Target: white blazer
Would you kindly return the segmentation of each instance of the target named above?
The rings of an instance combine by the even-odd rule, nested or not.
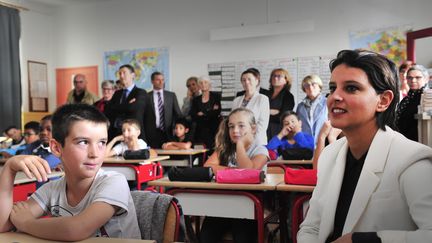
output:
[[[256,130],[255,140],[261,145],[267,145],[267,133],[266,133],[269,122],[270,114],[270,109],[269,100],[267,96],[260,94],[257,90],[251,98],[245,108],[251,110],[254,114],[257,125]],[[245,96],[243,94],[242,96],[236,97],[233,102],[232,110],[241,107],[243,101]]]
[[[351,232],[377,232],[383,243],[411,243],[432,242],[432,148],[409,140],[402,135],[386,127],[387,132],[379,129],[374,138],[368,152],[347,216],[342,235]],[[346,138],[342,138],[325,148],[319,159],[318,168],[318,182],[310,201],[310,208],[297,236],[298,243],[324,242],[333,231],[335,213],[344,174],[346,156],[348,148]]]

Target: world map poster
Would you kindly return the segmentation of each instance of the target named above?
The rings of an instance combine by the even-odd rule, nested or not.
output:
[[[362,31],[350,32],[349,36],[350,42],[350,47],[353,49],[365,49],[377,52],[384,55],[398,65],[400,65],[407,58],[406,33],[412,28],[406,24],[405,26],[394,27],[378,29],[374,30],[366,30]]]
[[[169,49],[165,47],[159,48],[147,48],[131,50],[108,51],[104,53],[104,80],[113,80],[115,81],[119,79],[118,71],[119,67],[125,64],[129,64],[133,66],[135,70],[135,84],[139,87],[148,90],[152,89],[151,78],[151,74],[156,71],[163,73],[165,78],[165,86],[168,90],[170,81],[169,72]]]

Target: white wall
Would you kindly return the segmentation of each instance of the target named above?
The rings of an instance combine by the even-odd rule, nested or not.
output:
[[[208,63],[267,58],[324,55],[335,55],[340,49],[349,48],[348,33],[352,31],[411,24],[415,30],[431,27],[432,19],[430,12],[432,1],[428,0],[362,0],[268,0],[268,15],[265,0],[160,0],[156,1],[146,0],[115,0],[111,1],[63,7],[46,14],[33,13],[32,10],[22,15],[23,29],[23,56],[25,60],[29,59],[48,62],[50,84],[55,84],[55,68],[99,65],[99,78],[103,80],[103,55],[104,51],[168,46],[170,50],[170,69],[171,85],[168,89],[175,91],[180,103],[186,92],[185,81],[189,76],[206,74]],[[209,41],[209,29],[223,28],[239,26],[243,23],[249,25],[271,23],[278,21],[285,22],[303,20],[313,20],[315,24],[314,32],[266,37],[221,41]],[[50,85],[50,110],[55,109],[55,87]],[[24,97],[29,93],[23,84]],[[23,83],[27,82],[23,74]]]

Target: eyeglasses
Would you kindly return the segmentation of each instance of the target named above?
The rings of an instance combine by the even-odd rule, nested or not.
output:
[[[115,90],[113,88],[102,88],[103,91],[108,91]]]
[[[412,80],[417,79],[418,80],[423,79],[423,76],[414,76],[416,77],[411,76],[407,76],[406,79],[408,80]]]
[[[81,83],[84,83],[84,80],[79,80],[81,81],[72,81],[76,84]]]
[[[30,137],[28,136],[36,135],[36,133],[31,133],[26,132],[22,134],[24,135],[22,136]]]
[[[319,85],[316,83],[304,83],[303,86],[303,88],[310,88],[308,87]]]

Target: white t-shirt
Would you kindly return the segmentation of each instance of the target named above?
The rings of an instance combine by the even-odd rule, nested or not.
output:
[[[115,152],[116,156],[121,156],[128,148],[126,144],[127,143],[121,142],[120,143],[114,146],[112,150]],[[138,139],[138,143],[139,149],[144,149],[148,148],[148,146],[144,140],[140,139]]]
[[[257,155],[265,155],[269,161],[269,157],[267,148],[263,145],[258,145],[257,141],[253,142],[255,143],[252,143],[246,152],[247,156],[250,158],[252,158]],[[237,161],[235,159],[228,162],[228,167],[238,167]],[[262,169],[265,173],[267,170],[267,164],[265,164]],[[237,157],[235,153],[235,158]]]
[[[65,177],[45,184],[40,188],[31,196],[47,214],[51,214],[54,217],[65,217],[77,215],[94,202],[104,202],[120,208],[110,220],[91,236],[95,237],[126,238],[141,239],[136,213],[132,197],[131,197],[129,187],[125,178],[122,174],[112,171],[104,171],[100,168],[89,190],[82,200],[77,205],[73,207],[68,204],[66,194],[66,184]]]

